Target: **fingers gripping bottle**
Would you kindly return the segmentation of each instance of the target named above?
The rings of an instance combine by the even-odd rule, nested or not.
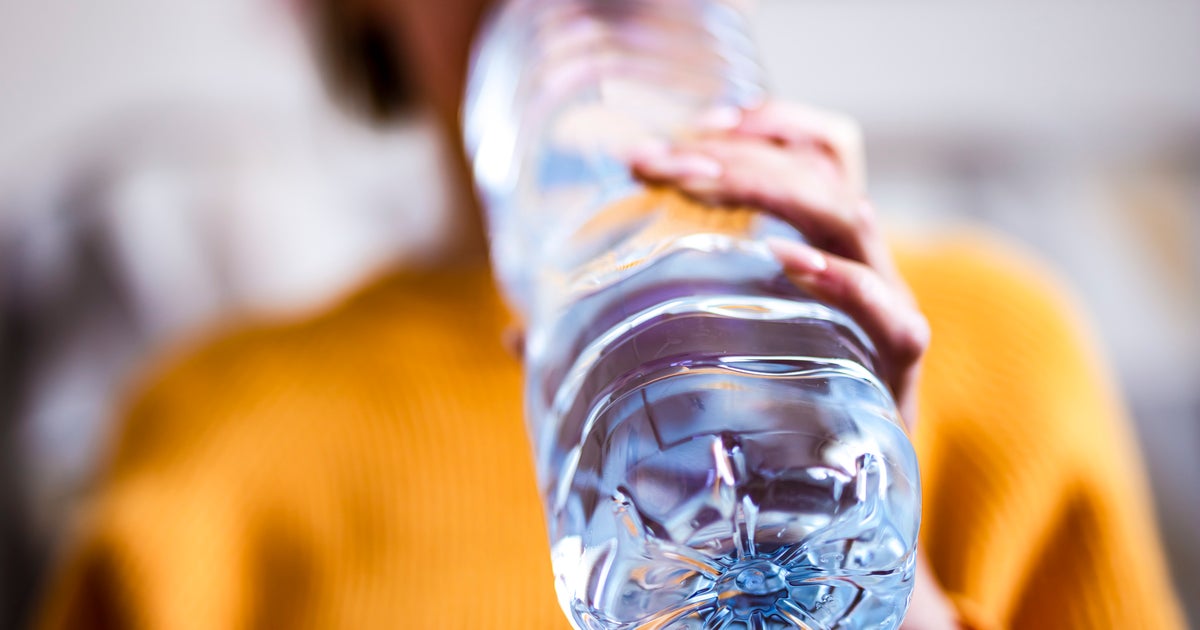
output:
[[[526,408],[548,524],[557,592],[567,616],[578,629],[897,628],[904,615],[912,586],[921,501],[915,454],[877,367],[870,341],[849,317],[808,297],[789,283],[761,241],[767,235],[801,238],[781,222],[744,209],[708,208],[671,191],[644,187],[632,180],[624,157],[631,146],[650,138],[669,138],[713,105],[747,105],[763,98],[760,73],[742,9],[734,0],[511,0],[491,16],[474,50],[463,121],[468,154],[488,218],[494,268],[508,299],[527,321]]]

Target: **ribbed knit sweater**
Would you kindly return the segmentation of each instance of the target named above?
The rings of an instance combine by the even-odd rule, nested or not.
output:
[[[326,312],[295,322],[245,328],[165,363],[136,398],[119,429],[110,461],[42,608],[40,628],[174,629],[307,628],[530,629],[568,627],[554,595],[546,535],[522,413],[520,364],[500,345],[507,314],[483,268],[398,273],[374,282]],[[960,236],[898,246],[898,260],[934,330],[920,391],[921,410],[915,437],[925,490],[921,545],[966,625],[982,628],[1172,630],[1183,625],[1164,564],[1134,437],[1087,327],[1056,284],[1028,259],[984,237]]]

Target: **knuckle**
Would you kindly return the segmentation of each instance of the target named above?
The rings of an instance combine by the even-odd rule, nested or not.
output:
[[[830,129],[830,136],[832,140],[834,150],[848,178],[857,185],[861,186],[865,177],[865,145],[860,124],[854,119],[846,115],[836,114]]]
[[[864,137],[861,125],[857,120],[847,115],[842,115],[838,115],[837,129],[842,141],[847,149],[856,153],[860,152],[864,142]]]
[[[929,347],[931,331],[928,321],[923,314],[913,310],[905,320],[905,324],[897,332],[892,344],[892,351],[896,360],[906,364],[914,363],[921,358]]]
[[[836,200],[831,205],[831,215],[836,218],[836,230],[841,242],[847,249],[851,258],[866,261],[865,253],[879,236],[876,218],[870,214],[862,212],[860,203],[857,196],[847,191],[839,191]]]
[[[837,139],[838,143],[845,149],[850,150],[857,148],[863,141],[863,134],[861,126],[855,118],[845,113],[833,111],[824,113],[827,127],[831,136]]]
[[[886,288],[877,276],[866,267],[855,263],[850,269],[847,275],[846,284],[847,299],[857,302],[862,310],[869,312],[884,309],[887,302],[886,297]]]
[[[878,219],[878,215],[874,205],[868,198],[861,196],[857,196],[853,201],[858,215],[860,215],[865,225],[876,226]]]
[[[723,161],[724,168],[719,177],[721,183],[732,190],[742,193],[748,193],[761,189],[766,180],[757,169],[753,167],[753,163],[748,163],[744,160],[735,159]]]
[[[870,208],[859,196],[852,191],[846,191],[842,202],[850,229],[858,235],[871,235],[875,233],[877,225],[877,219],[874,212]]]

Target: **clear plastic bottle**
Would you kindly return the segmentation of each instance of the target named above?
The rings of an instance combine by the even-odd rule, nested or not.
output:
[[[742,9],[734,0],[512,0],[494,13],[476,43],[463,119],[467,150],[488,218],[494,268],[510,302],[526,319],[527,415],[549,527],[557,592],[567,615],[577,628],[896,628],[904,616],[912,584],[921,503],[916,458],[888,390],[878,377],[871,342],[849,317],[804,295],[787,280],[761,240],[768,235],[802,238],[783,223],[747,210],[707,208],[668,190],[648,189],[631,179],[624,155],[647,137],[670,138],[701,112],[716,105],[747,105],[764,98],[759,68]]]

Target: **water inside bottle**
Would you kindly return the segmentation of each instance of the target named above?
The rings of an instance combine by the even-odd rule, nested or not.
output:
[[[871,353],[851,320],[799,294],[765,256],[716,235],[692,238],[615,282],[570,301],[530,368],[532,396],[539,445],[559,596],[577,625],[584,628],[893,628],[902,620],[911,588],[919,490],[915,459],[887,390],[868,369]]]
[[[464,111],[464,137],[480,197],[488,211],[492,262],[506,296],[527,322],[526,413],[553,546],[553,565],[562,608],[577,628],[888,629],[900,625],[911,589],[920,500],[916,461],[888,390],[879,380],[870,341],[848,318],[796,290],[761,243],[764,237],[802,238],[794,229],[746,209],[708,208],[671,191],[647,189],[630,177],[626,151],[649,138],[667,139],[689,131],[688,120],[712,105],[751,105],[765,94],[747,22],[736,0],[508,0],[477,41]]]

